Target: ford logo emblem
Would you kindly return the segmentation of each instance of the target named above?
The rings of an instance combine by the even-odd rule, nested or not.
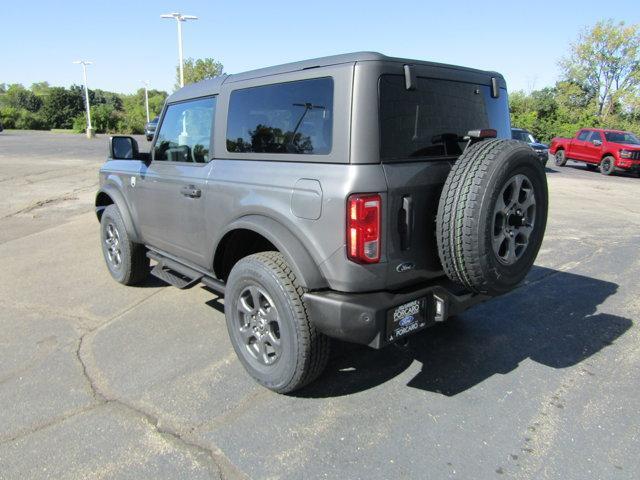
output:
[[[415,269],[415,264],[411,262],[406,262],[399,264],[396,268],[397,273],[402,273],[411,270]]]
[[[415,319],[413,315],[410,315],[403,318],[399,321],[399,326],[401,327],[405,327],[409,325],[414,322]]]

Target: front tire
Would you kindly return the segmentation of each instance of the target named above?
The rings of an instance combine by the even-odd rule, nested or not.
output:
[[[234,350],[246,370],[257,382],[278,393],[286,393],[299,389],[316,379],[326,367],[329,355],[329,339],[316,330],[308,315],[303,299],[304,289],[298,285],[294,274],[280,252],[263,252],[245,257],[235,264],[229,276],[225,293],[225,314],[228,331]]]
[[[125,285],[135,285],[144,280],[148,275],[150,262],[146,255],[146,249],[143,245],[132,242],[128,234],[120,212],[116,205],[108,205],[101,215],[101,243],[104,258],[110,273],[115,280]]]
[[[609,176],[610,175],[614,172],[615,168],[615,159],[611,156],[606,156],[601,162],[599,167],[600,171],[603,175]]]
[[[554,156],[555,161],[555,165],[558,166],[562,167],[566,165],[567,161],[566,154],[565,156],[565,151],[561,149],[560,149],[558,150],[557,150]]]

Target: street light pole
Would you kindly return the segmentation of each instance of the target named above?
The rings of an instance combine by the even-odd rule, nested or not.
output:
[[[141,81],[144,85],[145,93],[145,102],[146,112],[147,124],[150,120],[149,107],[148,90],[149,82],[147,81]]]
[[[180,87],[184,87],[184,75],[183,56],[182,33],[182,22],[186,22],[188,20],[197,20],[198,17],[191,15],[185,15],[175,12],[168,14],[162,14],[160,18],[171,18],[175,19],[177,23],[178,39],[179,61],[179,65]]]
[[[91,138],[95,136],[91,123],[90,104],[88,90],[87,75],[86,70],[86,66],[93,63],[89,61],[79,60],[72,63],[82,65],[83,71],[83,75],[85,95],[85,100],[87,119],[87,125],[86,134],[87,138]]]

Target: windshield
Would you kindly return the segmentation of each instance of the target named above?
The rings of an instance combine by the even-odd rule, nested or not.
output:
[[[633,134],[629,132],[605,132],[605,137],[608,142],[612,142],[626,144],[640,145],[640,140]]]
[[[512,130],[512,139],[518,140],[521,141],[528,143],[537,143],[535,139],[531,133],[526,131],[518,130]]]
[[[416,90],[407,90],[404,76],[387,74],[381,76],[379,81],[381,156],[384,161],[396,161],[417,160],[444,157],[457,157],[462,153],[467,142],[464,138],[470,130],[489,128],[497,130],[499,138],[510,138],[510,129],[506,90],[501,90],[499,98],[492,98],[489,86],[456,81],[418,77]]]

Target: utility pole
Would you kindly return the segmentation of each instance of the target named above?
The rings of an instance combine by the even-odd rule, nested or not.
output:
[[[162,14],[160,18],[170,18],[175,19],[177,23],[178,37],[179,63],[180,82],[180,86],[183,87],[184,85],[184,75],[183,56],[182,33],[182,22],[186,22],[188,20],[197,20],[198,17],[191,15],[184,15],[180,13],[175,12],[168,14]]]
[[[145,99],[146,115],[147,123],[150,121],[149,106],[148,91],[149,81],[141,81],[144,85],[145,93]]]
[[[78,60],[73,62],[74,64],[78,64],[82,65],[83,71],[83,75],[85,95],[85,100],[87,119],[87,123],[86,134],[87,138],[93,138],[95,135],[91,122],[90,105],[88,90],[87,75],[86,70],[86,66],[92,64],[92,62],[83,60]]]

